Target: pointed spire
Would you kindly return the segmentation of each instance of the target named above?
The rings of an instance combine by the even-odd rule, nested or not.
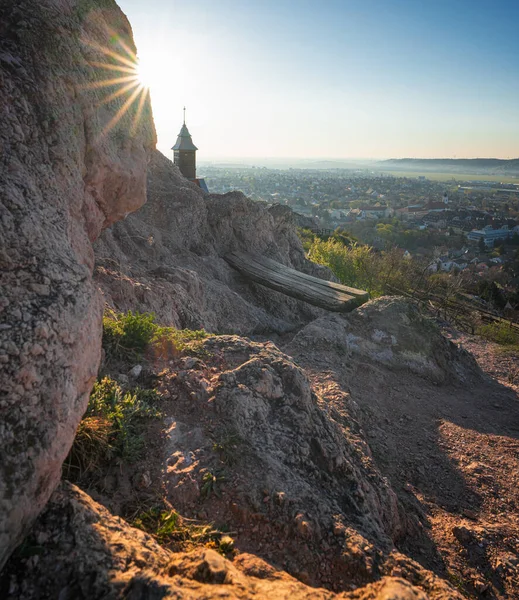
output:
[[[196,151],[197,147],[193,143],[191,136],[188,129],[186,125],[185,117],[186,111],[186,106],[183,109],[184,118],[183,116],[183,124],[179,134],[176,142],[172,149],[173,150],[183,150]]]

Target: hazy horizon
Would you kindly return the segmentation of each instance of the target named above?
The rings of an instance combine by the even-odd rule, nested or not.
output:
[[[182,106],[187,105],[187,123],[202,160],[221,160],[225,157],[334,160],[401,158],[514,158],[519,156],[519,63],[519,38],[514,30],[519,14],[519,4],[503,0],[490,4],[481,0],[436,1],[434,5],[400,0],[325,0],[321,3],[284,0],[241,3],[236,0],[185,2],[178,0],[118,0],[133,27],[139,53],[150,87],[160,150],[169,157],[182,122]]]

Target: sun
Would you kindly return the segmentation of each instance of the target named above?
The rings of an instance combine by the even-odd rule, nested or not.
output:
[[[138,57],[135,69],[136,76],[140,84],[145,88],[150,88],[153,82],[154,78],[154,65],[145,59]]]

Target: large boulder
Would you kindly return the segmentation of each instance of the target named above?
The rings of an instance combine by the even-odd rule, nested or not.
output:
[[[94,257],[91,244],[103,228],[141,206],[145,201],[146,167],[155,136],[149,101],[137,86],[116,97],[117,85],[105,86],[103,80],[129,75],[112,70],[120,64],[127,65],[135,50],[129,22],[112,0],[1,0],[0,5],[0,507],[0,567],[45,504],[59,480],[62,463],[71,446],[78,423],[84,411],[99,364],[102,305],[91,279]],[[133,104],[127,101],[136,89]]]

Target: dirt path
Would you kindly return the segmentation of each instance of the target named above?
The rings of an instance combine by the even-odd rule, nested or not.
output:
[[[427,379],[388,369],[371,361],[352,361],[349,365],[331,360],[323,371],[322,356],[316,364],[313,354],[297,357],[308,373],[315,388],[322,394],[333,399],[333,389],[347,392],[360,409],[360,420],[378,466],[389,479],[415,526],[415,532],[398,542],[399,549],[452,583],[470,598],[519,598],[519,499],[517,493],[519,478],[519,402],[516,386],[510,384],[507,374],[514,365],[514,357],[507,357],[506,363],[497,349],[476,338],[450,332],[449,336],[472,352],[487,376],[465,383],[436,385]],[[337,394],[339,411],[344,398]]]

